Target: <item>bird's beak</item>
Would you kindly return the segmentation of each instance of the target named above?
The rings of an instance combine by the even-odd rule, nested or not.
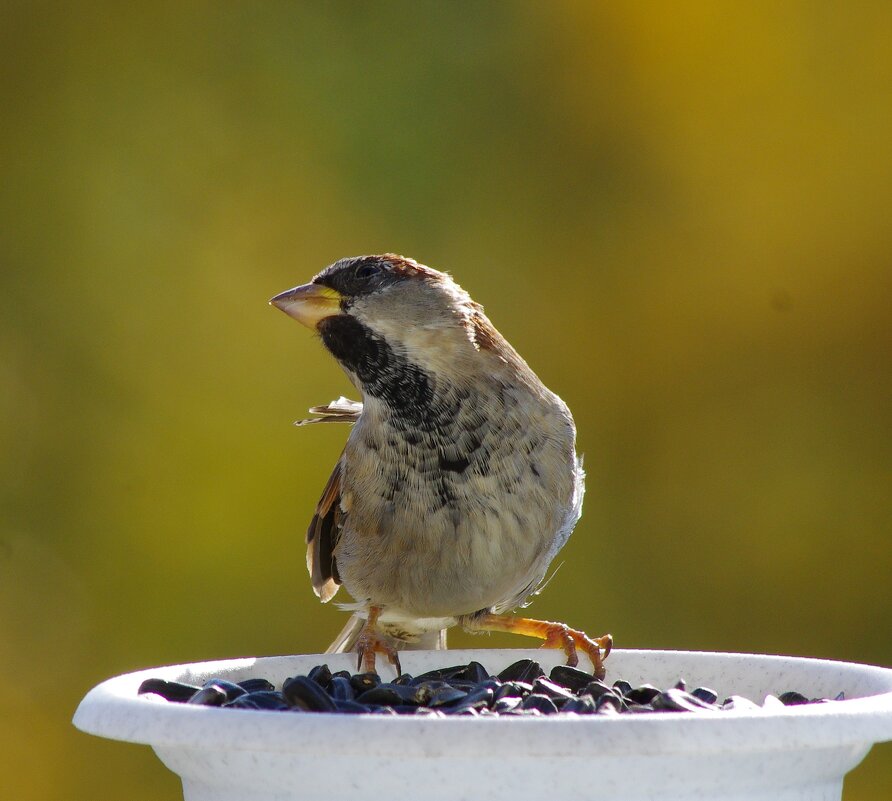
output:
[[[331,288],[311,283],[299,286],[277,295],[270,300],[270,304],[281,310],[309,328],[315,328],[321,320],[340,313],[341,294]]]

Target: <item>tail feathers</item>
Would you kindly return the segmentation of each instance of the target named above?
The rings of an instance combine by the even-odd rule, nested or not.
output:
[[[358,614],[353,614],[339,634],[324,653],[346,653],[353,650],[366,620]],[[414,642],[394,641],[398,650],[446,650],[446,629],[426,632],[419,636],[418,640]]]
[[[356,614],[352,614],[347,623],[335,639],[326,650],[325,653],[345,653],[350,651],[354,648],[359,635],[364,624],[365,620]]]

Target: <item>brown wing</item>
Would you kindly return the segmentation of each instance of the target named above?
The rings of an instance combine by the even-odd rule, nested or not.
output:
[[[342,396],[328,404],[320,406],[314,406],[309,409],[310,413],[319,416],[312,418],[295,421],[295,426],[304,426],[310,424],[336,422],[354,423],[358,420],[363,408],[362,403],[350,400]]]
[[[322,602],[327,602],[335,595],[340,584],[334,553],[345,515],[342,511],[340,502],[341,464],[339,459],[323,492],[307,532],[307,567],[311,577],[313,589]]]

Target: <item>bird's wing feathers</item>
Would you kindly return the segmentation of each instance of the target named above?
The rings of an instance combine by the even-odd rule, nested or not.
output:
[[[323,602],[329,601],[336,593],[340,584],[334,553],[345,517],[341,504],[341,462],[339,459],[322,494],[307,532],[307,567],[312,579],[313,589]],[[309,411],[320,417],[296,421],[295,426],[324,422],[339,422],[356,423],[363,409],[362,403],[341,396],[327,405],[311,407]]]
[[[309,412],[317,417],[295,421],[295,426],[302,426],[315,423],[339,422],[354,423],[358,420],[363,408],[362,402],[352,401],[342,396],[326,405],[310,407]]]
[[[314,591],[322,602],[327,602],[335,595],[340,584],[334,553],[345,515],[341,507],[341,461],[339,460],[335,467],[319,501],[307,532],[307,567],[311,577]]]

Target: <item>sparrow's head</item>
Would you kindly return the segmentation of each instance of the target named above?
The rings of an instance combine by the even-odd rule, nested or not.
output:
[[[481,307],[448,275],[398,255],[384,254],[341,259],[320,272],[311,282],[274,296],[270,303],[321,335],[326,347],[359,384],[367,384],[366,377],[397,359],[429,373],[451,377],[473,374],[480,366],[479,351],[484,348],[496,352],[514,353],[484,316]]]

